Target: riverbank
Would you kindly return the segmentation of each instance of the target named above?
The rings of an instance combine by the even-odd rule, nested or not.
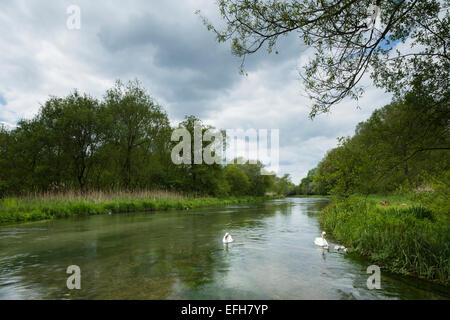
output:
[[[161,191],[141,191],[134,193],[123,192],[113,193],[108,193],[96,192],[83,195],[78,195],[70,193],[64,194],[51,194],[17,198],[11,197],[0,200],[0,225],[5,224],[30,221],[44,220],[76,216],[83,216],[113,213],[122,213],[178,210],[185,210],[194,208],[256,202],[277,198],[277,196],[251,197],[238,197],[218,198],[185,196],[180,194]]]
[[[103,300],[132,299],[136,300],[211,299],[223,300],[244,299],[274,300],[279,299],[358,299],[362,300],[385,299],[449,299],[450,293],[433,284],[411,278],[398,277],[382,272],[382,288],[378,290],[368,290],[366,283],[368,276],[365,271],[370,263],[365,259],[354,259],[342,254],[324,252],[313,245],[312,241],[320,232],[314,215],[328,204],[328,200],[291,198],[277,201],[269,201],[257,206],[250,204],[212,207],[200,210],[155,212],[149,213],[102,215],[77,219],[60,219],[47,222],[28,223],[0,228],[0,299],[36,299]],[[67,290],[67,267],[74,264],[80,266],[82,275],[81,290]],[[228,246],[223,246],[222,239],[225,232],[230,232],[236,242]]]
[[[355,195],[345,199],[335,200],[321,212],[319,220],[322,226],[334,239],[343,245],[350,248],[350,251],[367,257],[374,263],[391,272],[406,275],[412,275],[448,286],[450,270],[450,226],[448,208],[448,200],[432,194],[420,195],[414,194],[388,196],[372,195],[367,197]]]

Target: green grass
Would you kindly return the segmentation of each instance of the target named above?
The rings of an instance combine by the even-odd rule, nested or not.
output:
[[[255,202],[273,198],[268,196],[262,197],[244,197],[214,198],[202,197],[198,198],[168,193],[157,194],[154,192],[139,192],[135,193],[116,193],[112,194],[96,193],[91,193],[87,195],[63,194],[38,195],[19,198],[5,198],[0,201],[0,224],[4,224],[60,218],[75,216],[83,216],[113,213],[148,212],[153,211],[184,210],[193,208]]]
[[[422,195],[410,194],[412,195],[393,195],[389,196],[373,195],[366,198],[362,196],[352,196],[346,199],[336,200],[322,211],[320,215],[320,221],[323,228],[337,241],[350,248],[350,252],[354,252],[368,257],[371,261],[392,272],[397,273],[417,276],[446,285],[450,284],[449,278],[450,270],[450,231],[448,198],[446,204],[441,203],[439,209],[431,204],[442,201],[438,195],[434,195],[434,201],[425,201]],[[386,206],[379,205],[381,201],[389,201],[390,205]]]

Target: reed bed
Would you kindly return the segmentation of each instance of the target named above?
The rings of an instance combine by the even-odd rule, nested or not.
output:
[[[224,198],[197,197],[194,195],[187,195],[180,193],[164,191],[150,191],[145,190],[133,192],[112,192],[94,191],[87,193],[68,192],[64,193],[55,193],[31,194],[21,197],[14,197],[4,198],[0,200],[0,224],[15,223],[19,222],[43,220],[76,216],[83,216],[100,214],[115,213],[147,212],[151,211],[184,210],[198,207],[202,207],[254,202],[269,199],[275,197],[254,197]]]
[[[163,190],[154,190],[120,191],[96,191],[82,192],[70,190],[65,192],[55,192],[33,193],[20,197],[21,201],[38,202],[43,202],[64,201],[75,202],[79,201],[95,203],[100,203],[108,201],[127,200],[149,200],[147,199],[156,200],[183,200],[197,197],[194,195],[189,195],[179,192]]]
[[[413,197],[371,197],[367,198],[355,196],[347,199],[342,199],[331,204],[321,212],[320,217],[321,225],[335,240],[350,248],[350,252],[354,252],[365,256],[386,270],[396,273],[407,275],[413,275],[448,286],[450,282],[450,226],[447,213],[438,212],[413,201]],[[389,199],[391,204],[382,207],[379,202],[380,198]]]

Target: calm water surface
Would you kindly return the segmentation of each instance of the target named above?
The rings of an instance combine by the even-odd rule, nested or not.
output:
[[[326,252],[314,246],[313,239],[321,234],[316,214],[327,204],[328,199],[310,198],[291,198],[257,204],[208,209],[154,213],[106,215],[22,224],[0,228],[0,299],[448,299],[450,295],[448,289],[410,278],[382,274],[381,290],[368,290],[366,284],[368,262],[349,254]],[[66,286],[67,277],[66,270],[69,265],[78,265],[81,269],[81,290],[68,290]],[[222,245],[222,238],[225,232],[230,232],[236,242],[228,245]]]

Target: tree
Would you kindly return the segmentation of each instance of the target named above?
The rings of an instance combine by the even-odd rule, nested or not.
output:
[[[322,182],[321,184],[317,179],[318,175],[318,169],[317,167],[308,171],[308,173],[306,177],[301,180],[301,182],[297,188],[296,191],[297,194],[310,195],[326,195],[329,191]]]
[[[341,138],[338,147],[330,150],[319,164],[313,180],[331,193],[346,195],[353,193],[391,192],[400,187],[414,188],[424,183],[428,183],[428,179],[439,176],[449,170],[449,162],[446,154],[450,146],[450,134],[448,128],[448,118],[436,112],[436,109],[425,107],[427,102],[423,97],[410,93],[404,99],[396,100],[374,112],[368,120],[358,124],[353,137]]]
[[[226,180],[229,186],[229,194],[236,196],[240,196],[249,194],[250,183],[248,178],[244,171],[237,165],[233,165],[229,165],[224,168],[224,172]]]
[[[258,160],[255,164],[248,161],[243,164],[238,165],[244,171],[248,178],[250,183],[249,195],[260,196],[264,195],[266,191],[270,190],[273,186],[275,177],[272,175],[262,175],[260,170],[264,168],[264,164],[259,161]],[[238,162],[236,158],[232,163],[240,163],[243,161],[239,161]]]
[[[12,162],[11,153],[10,149],[13,145],[13,141],[10,132],[2,125],[0,125],[0,198],[2,198],[10,186],[10,175],[7,173],[11,170],[10,166]]]
[[[445,150],[450,149],[450,137],[448,129],[448,118],[444,116],[434,108],[426,108],[432,101],[426,100],[415,93],[410,93],[403,99],[396,100],[380,109],[375,111],[368,120],[358,125],[353,140],[364,147],[366,153],[370,154],[371,168],[374,181],[383,180],[385,185],[397,186],[406,182],[414,185],[421,183],[420,178],[421,173],[427,172],[436,174],[446,168],[440,166],[445,162],[440,158],[445,158]]]
[[[224,176],[222,164],[217,163],[207,164],[203,158],[203,151],[213,144],[220,142],[218,141],[204,141],[203,138],[206,132],[213,132],[217,130],[212,126],[204,125],[200,119],[191,115],[185,117],[185,120],[180,123],[178,128],[183,128],[187,130],[191,138],[190,157],[192,163],[178,165],[176,169],[178,178],[178,182],[179,188],[202,194],[207,194],[215,196],[224,196],[228,194],[229,187]],[[196,163],[196,157],[195,153],[196,149],[195,142],[196,138],[200,143],[198,150],[202,157],[200,163]],[[195,138],[195,127],[198,131],[199,137]]]
[[[361,177],[359,170],[362,167],[358,165],[362,163],[360,158],[361,154],[358,147],[352,143],[351,138],[341,138],[339,146],[327,153],[326,157],[318,164],[318,174],[315,180],[324,185],[333,194],[347,196],[353,193],[361,192],[360,187],[358,183]]]
[[[121,180],[120,185],[124,188],[133,188],[138,186],[142,177],[141,173],[148,165],[144,160],[148,160],[144,155],[155,152],[158,146],[162,146],[159,141],[164,137],[167,138],[167,134],[169,126],[169,121],[167,115],[161,108],[145,90],[137,80],[126,83],[126,85],[118,80],[112,89],[108,90],[104,98],[103,116],[105,132],[104,141],[109,147],[108,153],[115,153],[114,158],[119,169]]]
[[[98,107],[98,101],[90,96],[81,95],[76,91],[63,98],[51,97],[40,109],[36,117],[29,120],[21,120],[16,128],[7,133],[0,148],[3,152],[0,156],[1,167],[5,177],[8,191],[13,193],[49,191],[71,188],[85,190],[90,172],[95,165],[95,155],[99,141],[96,118]]]
[[[99,140],[99,135],[97,123],[98,101],[94,98],[87,95],[81,95],[76,91],[65,98],[58,98],[54,97],[47,101],[40,111],[39,117],[39,121],[42,125],[48,138],[49,146],[55,150],[58,154],[59,159],[64,161],[65,171],[69,173],[70,177],[75,179],[79,189],[84,192],[89,175],[95,163],[95,156]]]
[[[33,119],[20,121],[15,129],[10,131],[0,130],[0,187],[3,193],[17,194],[27,192],[79,190],[83,192],[92,189],[110,190],[116,188],[140,188],[171,187],[168,183],[173,170],[170,160],[170,138],[171,128],[166,114],[140,86],[139,82],[130,82],[126,86],[118,81],[115,86],[107,92],[102,102],[85,94],[81,94],[76,91],[63,98],[51,97],[47,100]]]
[[[301,75],[310,98],[314,101],[310,115],[312,117],[329,109],[347,97],[358,99],[364,90],[358,85],[364,74],[370,71],[376,85],[383,87],[399,96],[413,89],[429,94],[437,102],[443,103],[449,99],[449,86],[450,56],[448,51],[450,16],[448,9],[450,1],[422,0],[377,0],[374,8],[372,0],[332,0],[328,1],[304,0],[279,1],[274,0],[220,0],[218,4],[220,13],[227,26],[224,30],[217,29],[203,16],[203,20],[208,29],[214,31],[219,42],[231,41],[232,52],[243,59],[265,47],[270,53],[275,48],[278,38],[296,31],[304,43],[315,50],[315,56],[305,68]],[[393,47],[400,42],[406,42],[411,46],[393,54]]]
[[[296,193],[295,192],[295,185],[292,183],[291,178],[289,174],[284,174],[283,177],[274,179],[276,180],[273,187],[274,190],[277,194],[285,196]]]

